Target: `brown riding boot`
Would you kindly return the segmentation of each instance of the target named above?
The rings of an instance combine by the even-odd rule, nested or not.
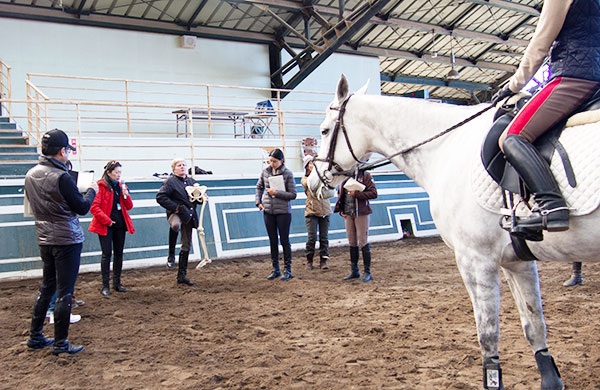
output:
[[[314,253],[312,254],[307,254],[306,257],[307,258],[306,265],[306,269],[308,270],[312,270],[313,268],[313,263]]]

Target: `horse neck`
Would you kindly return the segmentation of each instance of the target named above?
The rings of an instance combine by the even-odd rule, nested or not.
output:
[[[482,106],[457,106],[430,102],[418,99],[391,97],[373,97],[365,102],[366,108],[363,112],[372,119],[364,118],[373,124],[370,150],[388,156],[432,137],[481,110]],[[406,154],[393,158],[393,163],[428,192],[440,183],[439,173],[447,170],[449,164],[458,164],[455,169],[464,169],[463,164],[467,164],[470,156],[464,152],[468,150],[476,153],[484,132],[492,123],[490,114],[481,117],[457,129]],[[470,149],[466,145],[473,145]]]

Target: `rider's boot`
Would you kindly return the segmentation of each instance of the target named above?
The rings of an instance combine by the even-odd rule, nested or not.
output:
[[[190,281],[187,277],[187,270],[189,254],[189,251],[180,251],[179,258],[178,270],[177,283],[186,285],[191,286],[195,285],[197,283]]]
[[[361,248],[363,258],[364,266],[364,275],[361,281],[366,282],[368,282],[372,280],[371,271],[371,255],[370,244],[366,244],[363,248]]]
[[[569,287],[570,287],[578,285],[582,285],[583,279],[581,275],[582,266],[582,262],[573,262],[572,267],[572,274],[569,280],[565,281],[562,286]]]
[[[519,235],[522,230],[539,231],[544,229],[550,231],[563,231],[569,229],[569,211],[565,201],[551,172],[548,164],[541,156],[535,147],[518,135],[509,135],[503,142],[503,150],[507,159],[519,174],[529,190],[534,193],[534,198],[538,205],[529,217],[519,219],[512,233]]]
[[[37,296],[33,309],[29,338],[27,341],[27,346],[32,349],[40,349],[46,346],[52,345],[54,343],[54,339],[46,338],[43,333],[43,327],[46,316],[46,313],[50,304],[51,297],[43,296],[41,292]]]
[[[359,249],[356,245],[356,247],[350,246],[350,255],[351,269],[351,273],[347,276],[341,279],[344,280],[348,280],[360,278],[360,274],[358,266],[359,253]]]

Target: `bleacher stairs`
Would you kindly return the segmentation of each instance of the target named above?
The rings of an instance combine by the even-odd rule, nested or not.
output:
[[[0,179],[7,178],[22,178],[30,168],[37,164],[38,158],[36,147],[29,145],[28,138],[19,131],[15,123],[10,123],[8,118],[4,117],[0,117]]]

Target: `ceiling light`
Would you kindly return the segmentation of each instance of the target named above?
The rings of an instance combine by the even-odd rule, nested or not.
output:
[[[455,54],[453,48],[453,36],[451,33],[451,70],[447,73],[446,78],[452,80],[458,79],[460,78],[460,74],[455,68]]]

